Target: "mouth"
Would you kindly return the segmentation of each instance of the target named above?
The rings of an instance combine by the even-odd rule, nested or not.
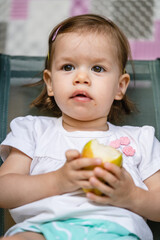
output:
[[[71,99],[73,99],[77,101],[79,101],[86,102],[87,100],[87,102],[92,100],[91,96],[85,91],[82,91],[78,90],[76,91],[72,94]]]

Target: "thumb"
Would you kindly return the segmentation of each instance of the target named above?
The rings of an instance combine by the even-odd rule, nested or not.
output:
[[[80,158],[81,155],[80,154],[78,150],[67,150],[65,154],[66,156],[67,161],[71,161],[75,159]]]

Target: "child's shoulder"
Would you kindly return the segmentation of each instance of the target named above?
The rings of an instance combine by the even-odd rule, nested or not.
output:
[[[54,119],[57,119],[53,117],[43,116],[39,116],[27,115],[25,116],[19,116],[13,119],[12,121],[46,121]]]
[[[57,118],[44,116],[36,116],[29,115],[25,116],[22,116],[14,118],[11,122],[11,125],[16,123],[18,124],[27,125],[25,124],[29,125],[38,124],[43,124],[41,125],[47,124],[47,125],[51,123],[54,124],[55,122],[56,124]]]
[[[132,131],[140,132],[145,131],[151,130],[149,131],[155,131],[154,127],[152,126],[147,125],[141,126],[136,126],[126,125],[122,125],[124,126],[119,126],[120,128]]]
[[[57,120],[57,118],[44,116],[36,116],[29,115],[25,116],[17,117],[12,120],[10,124],[10,128],[13,130],[22,130],[22,131],[26,129],[29,131],[42,131],[42,132],[51,127],[53,128],[56,124]]]
[[[123,135],[124,133],[128,135],[131,135],[132,137],[136,136],[134,137],[141,137],[139,136],[146,137],[144,136],[148,137],[150,136],[150,137],[155,135],[155,128],[152,126],[147,125],[141,126],[136,126],[126,125],[120,126],[116,126],[112,124],[110,124],[110,129],[115,131],[118,132]]]

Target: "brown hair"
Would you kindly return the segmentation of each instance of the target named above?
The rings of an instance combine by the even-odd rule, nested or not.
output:
[[[51,32],[49,38],[48,45],[49,43],[48,55],[45,61],[45,68],[50,70],[52,61],[54,57],[54,51],[56,36],[63,33],[76,32],[95,32],[103,34],[108,34],[112,39],[117,48],[117,58],[120,69],[121,74],[123,74],[127,63],[128,59],[132,60],[130,47],[128,41],[126,37],[120,29],[110,20],[94,14],[87,14],[83,15],[80,15],[68,18],[57,25]],[[110,112],[108,116],[108,121],[114,123],[119,122],[121,116],[126,115],[124,114],[129,114],[134,111],[134,104],[128,99],[125,94],[122,100],[114,100]],[[33,101],[32,106],[36,106],[45,110],[52,110],[53,116],[58,117],[62,115],[61,111],[57,105],[55,101],[54,97],[49,97],[47,93],[46,85],[44,83],[43,79],[37,84],[43,84],[43,89],[39,96]],[[55,38],[53,41],[53,37]]]

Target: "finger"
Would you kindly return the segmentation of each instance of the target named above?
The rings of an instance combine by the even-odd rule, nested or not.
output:
[[[101,168],[97,167],[94,169],[94,175],[98,178],[103,179],[104,182],[111,186],[111,187],[116,188],[119,186],[119,180],[120,182],[119,178],[118,178],[112,173]]]
[[[91,192],[87,192],[89,193],[86,193],[86,195],[88,199],[97,203],[103,204],[107,205],[105,204],[110,204],[110,202],[111,202],[109,197],[107,196],[99,196]]]
[[[94,174],[92,170],[79,170],[81,171],[76,171],[76,178],[79,180],[85,180],[89,181],[89,178],[94,176]]]
[[[121,179],[122,175],[122,168],[112,163],[107,162],[105,163],[104,164],[104,169],[105,169],[113,174],[118,178]]]
[[[91,182],[92,187],[98,189],[100,192],[109,197],[111,197],[113,193],[113,189],[110,185],[106,184],[97,178],[95,177],[91,177],[89,180],[90,184]]]
[[[71,161],[80,157],[80,153],[76,150],[67,150],[65,154],[66,156],[67,161]]]
[[[82,169],[87,170],[85,171],[89,170],[92,170],[93,172],[94,167],[102,164],[102,160],[97,158],[80,158],[78,159],[72,163],[73,167],[75,170]]]
[[[87,181],[83,180],[85,181],[80,181],[79,184],[81,188],[86,190],[87,189],[93,189],[93,188],[89,181]]]

